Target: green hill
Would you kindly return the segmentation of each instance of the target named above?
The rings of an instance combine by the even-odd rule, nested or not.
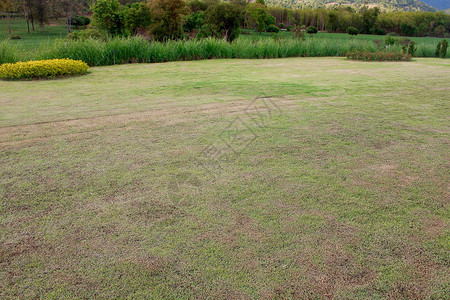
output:
[[[377,6],[383,11],[436,11],[436,9],[420,1],[416,0],[266,0],[265,2],[271,6],[278,6],[290,8],[315,8],[326,7],[330,8],[334,6],[344,5],[351,6],[357,8],[361,7],[365,4],[370,7]]]

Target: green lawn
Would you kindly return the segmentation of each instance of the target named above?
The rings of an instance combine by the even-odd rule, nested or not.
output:
[[[35,31],[31,31],[31,24],[30,27],[30,33],[28,33],[27,25],[25,20],[21,19],[12,19],[11,22],[12,34],[20,37],[20,40],[13,40],[19,46],[21,50],[26,51],[32,51],[44,47],[49,43],[53,42],[57,38],[64,38],[67,34],[67,28],[65,25],[65,19],[53,20],[50,21],[50,26],[44,26],[44,33],[36,22],[35,27]],[[8,38],[9,36],[8,28],[6,19],[0,19],[0,41]]]
[[[87,76],[57,80],[0,82],[0,298],[192,298],[228,299],[241,298],[330,298],[349,299],[426,298],[443,299],[449,296],[449,256],[450,250],[448,190],[450,60],[418,59],[408,63],[370,63],[349,61],[342,58],[290,58],[271,60],[214,60],[114,66],[93,68]]]

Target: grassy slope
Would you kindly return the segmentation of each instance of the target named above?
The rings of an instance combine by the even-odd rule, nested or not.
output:
[[[300,58],[271,60],[216,60],[93,68],[88,76],[61,80],[18,82],[0,82],[0,297],[90,297],[126,296],[235,298],[240,297],[318,297],[367,298],[445,296],[448,291],[449,232],[448,189],[448,127],[450,63],[446,60],[420,59],[410,63],[373,63],[353,62],[338,58]],[[204,148],[219,150],[216,154],[205,155]],[[256,126],[251,120],[264,120],[265,127]],[[255,106],[246,108],[256,98]],[[238,153],[230,151],[225,141]]]

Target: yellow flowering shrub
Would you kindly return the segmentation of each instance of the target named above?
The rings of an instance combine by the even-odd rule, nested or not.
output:
[[[86,74],[89,67],[85,62],[79,60],[63,59],[55,59],[51,60],[32,61],[24,62],[12,63],[7,63],[0,65],[0,79],[19,79],[42,78],[52,78],[62,76],[69,76]]]

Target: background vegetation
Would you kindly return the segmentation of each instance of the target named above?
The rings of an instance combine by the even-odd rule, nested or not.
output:
[[[72,25],[79,26],[89,25],[79,16],[93,13],[94,25],[112,35],[135,35],[139,32],[146,32],[158,40],[197,36],[219,36],[231,41],[238,33],[235,28],[252,29],[262,33],[272,25],[288,30],[296,26],[303,28],[314,25],[319,31],[338,32],[347,32],[348,27],[356,27],[361,33],[372,34],[394,33],[407,36],[447,36],[450,31],[450,15],[440,12],[386,12],[377,7],[364,5],[358,8],[340,5],[330,8],[314,8],[290,9],[279,7],[268,7],[263,0],[250,3],[243,0],[234,0],[224,4],[217,0],[188,0],[152,0],[148,2],[132,0],[96,0],[89,7],[86,0],[3,0],[0,9],[2,16],[8,20],[12,18],[24,18],[27,22],[28,32],[35,30],[35,23],[39,24],[42,31],[52,18],[64,18],[68,32],[72,31]],[[221,5],[228,5],[225,13],[219,14]],[[10,30],[11,37],[15,30]]]

